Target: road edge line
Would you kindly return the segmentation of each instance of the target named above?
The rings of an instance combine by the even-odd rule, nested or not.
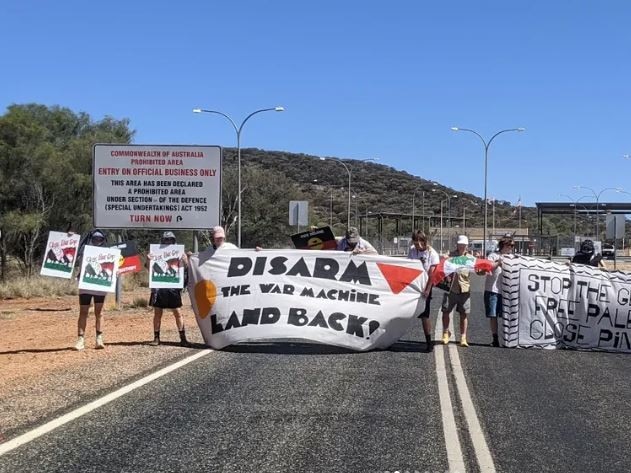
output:
[[[187,364],[215,351],[211,349],[204,349],[204,350],[144,377],[100,398],[48,422],[34,429],[4,443],[0,444],[0,456],[1,456],[59,427],[127,394],[132,391],[149,383]]]

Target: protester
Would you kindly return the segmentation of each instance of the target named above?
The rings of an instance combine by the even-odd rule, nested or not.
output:
[[[431,336],[430,304],[432,297],[432,275],[436,266],[439,262],[439,255],[427,242],[427,238],[424,232],[417,230],[412,233],[412,238],[413,244],[410,248],[408,254],[408,259],[420,260],[427,275],[427,282],[423,290],[422,294],[425,299],[425,304],[423,312],[418,316],[421,320],[426,341],[426,352],[433,351],[433,345]]]
[[[105,348],[104,340],[102,330],[103,321],[102,318],[102,313],[106,292],[87,289],[79,289],[79,300],[78,337],[74,347],[78,351],[85,349],[85,332],[87,324],[87,318],[92,300],[94,300],[94,307],[96,336],[95,349],[101,349]],[[80,248],[76,264],[81,268],[81,264],[83,249],[85,245],[105,247],[107,243],[107,238],[105,233],[97,228],[89,232]],[[76,276],[79,278],[80,274]]]
[[[346,232],[345,237],[338,241],[336,251],[349,251],[355,254],[377,255],[378,253],[376,249],[366,240],[360,237],[357,228],[353,227],[349,227]]]
[[[450,314],[455,307],[460,316],[460,328],[461,338],[460,345],[463,347],[468,347],[467,335],[468,321],[467,317],[470,310],[470,275],[468,269],[463,269],[448,276],[449,290],[443,295],[442,310],[443,334],[442,339],[443,344],[448,344],[451,334],[448,328],[450,321]],[[460,235],[457,240],[457,249],[449,255],[450,257],[467,255],[468,246],[468,237],[464,235]]]
[[[571,261],[572,263],[589,265],[596,267],[604,267],[604,264],[602,262],[602,255],[599,253],[595,254],[594,244],[592,240],[587,239],[582,242],[580,248],[579,252],[573,257]]]
[[[492,346],[497,347],[499,346],[497,318],[502,316],[502,296],[500,291],[498,282],[502,272],[501,263],[501,257],[512,252],[515,245],[511,236],[505,236],[500,239],[498,243],[498,252],[490,253],[487,259],[493,262],[494,268],[486,277],[485,284],[484,301],[486,317],[489,319],[492,336]]]
[[[225,242],[226,236],[223,227],[219,226],[214,226],[211,231],[211,238],[212,244],[204,251],[212,253],[210,255],[211,257],[217,249],[237,249],[237,246],[229,242]]]
[[[180,346],[189,347],[190,345],[186,338],[184,320],[181,310],[182,304],[182,299],[181,297],[182,289],[176,288],[155,288],[151,290],[149,305],[154,307],[153,327],[154,329],[154,339],[148,345],[155,346],[160,345],[161,341],[160,337],[161,321],[164,309],[171,309],[174,316],[180,339]],[[165,231],[162,236],[160,243],[162,245],[172,245],[176,244],[176,238],[173,232],[169,231]],[[186,269],[187,261],[186,255],[183,255],[180,262]],[[152,255],[149,255],[149,259],[148,263],[151,271],[151,263]]]

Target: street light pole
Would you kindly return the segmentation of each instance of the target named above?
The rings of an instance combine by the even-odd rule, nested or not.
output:
[[[442,192],[446,197],[448,205],[448,222],[449,234],[451,231],[451,213],[450,208],[451,210],[450,200],[453,196],[453,198],[457,198],[458,196],[456,194],[452,195],[449,194],[442,189],[434,188],[433,187],[432,192]],[[441,251],[442,249],[442,199],[441,201]]]
[[[517,128],[505,129],[496,133],[487,141],[477,132],[471,129],[455,127],[451,127],[452,131],[464,131],[472,133],[478,136],[483,143],[485,151],[484,158],[484,217],[483,240],[483,257],[486,257],[487,230],[488,220],[487,184],[488,168],[488,151],[491,144],[497,136],[503,133],[515,131],[516,132],[521,132],[526,130],[521,127]]]
[[[576,189],[582,189],[591,191],[596,198],[596,240],[600,242],[599,227],[599,199],[603,192],[608,190],[612,190],[619,193],[624,192],[623,189],[616,187],[610,187],[602,189],[598,194],[592,188],[584,186],[579,185],[573,187]]]
[[[581,199],[589,197],[590,196],[586,195],[582,196],[577,199],[574,199],[570,196],[566,194],[561,194],[562,197],[566,197],[570,199],[573,203],[574,209],[574,238],[573,245],[576,249],[577,224],[577,209],[578,203]]]
[[[321,157],[320,160],[330,160],[335,161],[339,163],[344,167],[348,174],[348,204],[347,213],[348,211],[347,218],[347,229],[350,227],[351,219],[351,171],[349,167],[345,163],[339,159],[335,158],[329,158]]]
[[[324,161],[325,160],[330,160],[335,161],[343,165],[346,170],[348,174],[348,207],[347,224],[347,228],[349,228],[351,223],[351,198],[352,194],[351,187],[351,171],[350,167],[345,164],[344,162],[337,158],[328,157],[330,158],[320,157],[320,160]],[[378,161],[380,158],[368,158],[360,160],[365,162],[370,161]]]
[[[208,113],[221,115],[227,119],[231,124],[236,132],[237,138],[238,175],[238,190],[237,203],[238,207],[237,211],[238,233],[238,241],[237,246],[241,247],[242,236],[241,225],[241,202],[242,198],[241,175],[241,147],[240,143],[241,139],[241,133],[246,122],[253,116],[259,113],[270,111],[275,111],[280,112],[284,111],[284,107],[280,106],[278,106],[271,108],[266,108],[257,110],[251,113],[243,120],[239,126],[237,126],[233,119],[228,115],[220,111],[197,108],[193,108],[193,113]]]
[[[415,230],[415,196],[418,189],[413,192],[412,209],[412,232],[416,231]],[[423,206],[421,219],[422,227],[424,227],[423,221],[424,213],[424,199],[425,193],[426,192],[422,191],[422,198]],[[424,228],[421,229],[424,231]]]

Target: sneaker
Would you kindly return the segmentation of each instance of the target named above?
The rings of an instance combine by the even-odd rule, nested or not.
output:
[[[500,346],[499,341],[498,339],[493,339],[492,343],[491,344],[492,347],[498,347]]]
[[[448,344],[451,336],[451,332],[449,331],[445,331],[444,333],[443,331],[442,342],[445,346],[446,345]]]
[[[97,334],[95,348],[98,349],[104,349],[105,347],[105,346],[102,333],[101,335],[100,333],[98,336]]]
[[[148,344],[151,346],[159,346],[160,344],[160,339],[157,337],[156,337]]]
[[[83,336],[79,336],[74,347],[75,350],[80,351],[84,349],[85,347],[85,341]]]
[[[433,341],[429,340],[431,341],[426,341],[426,347],[425,352],[428,353],[432,352],[434,349],[434,345]]]
[[[191,346],[190,341],[189,343],[186,339],[182,339],[180,342],[180,346],[190,348]]]
[[[462,335],[461,337],[460,346],[463,347],[469,347],[469,344],[468,344],[466,335]]]

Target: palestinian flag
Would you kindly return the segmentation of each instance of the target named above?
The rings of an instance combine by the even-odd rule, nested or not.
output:
[[[491,272],[494,268],[494,263],[487,259],[479,258],[469,255],[462,255],[464,256],[459,256],[442,259],[436,267],[432,275],[432,284],[435,285],[439,284],[444,278],[456,272],[466,270],[478,272],[481,271]]]

